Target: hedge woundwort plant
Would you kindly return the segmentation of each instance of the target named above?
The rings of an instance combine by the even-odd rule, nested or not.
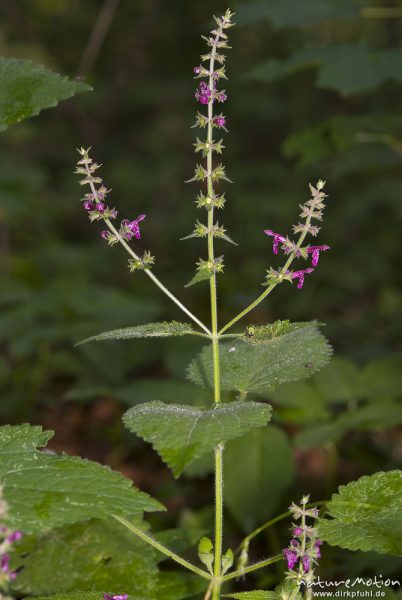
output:
[[[117,211],[107,204],[108,190],[96,172],[99,166],[90,158],[88,150],[81,149],[77,172],[84,177],[80,184],[90,186],[83,199],[83,206],[91,221],[102,221],[108,228],[101,231],[101,236],[111,245],[120,243],[130,255],[129,268],[132,272],[141,270],[200,328],[194,331],[190,325],[175,323],[151,324],[136,335],[198,335],[209,339],[212,347],[212,369],[213,405],[208,412],[197,414],[189,435],[190,440],[203,418],[222,419],[226,416],[242,419],[242,410],[256,410],[259,418],[243,417],[254,421],[252,425],[244,425],[244,432],[252,427],[265,425],[268,419],[267,405],[249,402],[245,403],[245,393],[233,404],[222,403],[221,384],[225,374],[221,369],[222,353],[221,344],[226,338],[241,339],[242,344],[264,344],[282,335],[290,334],[303,325],[291,326],[287,321],[265,326],[250,326],[245,333],[225,333],[260,303],[282,282],[296,282],[298,290],[303,287],[305,276],[311,274],[318,265],[320,253],[329,249],[328,245],[309,245],[305,243],[307,236],[317,236],[319,229],[316,223],[322,220],[325,196],[323,181],[319,181],[316,187],[310,186],[311,196],[301,207],[300,220],[292,229],[297,239],[266,229],[263,233],[272,238],[274,255],[282,251],[286,259],[282,267],[268,269],[263,291],[253,302],[227,323],[220,326],[218,320],[217,285],[219,276],[224,269],[223,256],[216,252],[215,242],[233,242],[217,219],[217,212],[224,208],[226,200],[221,184],[229,181],[225,167],[217,158],[222,154],[224,147],[220,134],[227,133],[227,117],[220,111],[228,96],[222,85],[226,78],[225,53],[228,48],[228,31],[234,25],[231,12],[227,10],[223,17],[215,18],[216,26],[205,39],[208,48],[194,72],[198,85],[194,98],[201,107],[197,113],[195,126],[202,131],[195,141],[195,150],[202,158],[190,180],[201,185],[196,202],[197,208],[205,211],[206,218],[197,219],[193,232],[184,239],[200,237],[207,240],[207,254],[198,261],[195,275],[188,285],[208,280],[210,291],[210,324],[206,325],[198,318],[170,291],[161,282],[152,270],[155,260],[150,251],[141,251],[128,242],[140,240],[142,227],[146,225],[144,213],[134,219],[125,219],[116,227]],[[199,556],[207,571],[195,566],[169,550],[143,531],[121,518],[117,518],[144,540],[183,566],[207,580],[205,598],[215,600],[220,598],[222,584],[275,562],[285,557],[289,571],[287,577],[297,581],[296,593],[302,580],[311,581],[314,576],[313,566],[319,556],[320,543],[313,527],[306,524],[306,516],[317,517],[317,508],[306,507],[307,499],[303,498],[301,507],[292,505],[289,512],[302,523],[293,526],[293,538],[284,553],[248,566],[248,546],[253,536],[248,536],[237,551],[237,569],[228,574],[236,555],[223,547],[223,462],[224,442],[235,435],[225,432],[225,424],[222,420],[222,439],[216,438],[214,445],[215,467],[215,528],[214,541],[204,537],[199,544]],[[136,414],[137,419],[151,415],[156,406],[149,408],[142,406]],[[180,414],[179,407],[165,408],[166,414]],[[307,261],[306,266],[291,267],[295,260]],[[108,337],[133,337],[122,331]],[[145,427],[141,435],[149,441],[151,434]],[[305,358],[304,369],[315,367]],[[132,421],[130,429],[138,431]],[[227,352],[237,352],[235,346]],[[176,474],[182,470],[176,465]],[[129,418],[125,423],[130,427]]]

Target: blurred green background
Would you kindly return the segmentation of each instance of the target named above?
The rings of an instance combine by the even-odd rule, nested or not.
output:
[[[167,503],[172,512],[160,522],[210,527],[210,481],[207,476],[175,481],[148,446],[124,433],[119,417],[127,406],[170,392],[173,402],[195,392],[185,380],[186,366],[203,343],[190,341],[97,344],[74,348],[74,342],[101,331],[151,320],[181,319],[179,311],[140,274],[130,275],[122,248],[109,248],[99,236],[100,224],[90,224],[80,204],[81,190],[73,173],[79,146],[92,146],[94,159],[103,164],[102,175],[122,219],[147,213],[138,247],[156,255],[156,273],[200,318],[209,319],[207,284],[183,288],[193,275],[195,260],[205,256],[205,241],[179,241],[193,229],[197,186],[183,183],[192,176],[196,158],[193,152],[195,110],[193,70],[205,48],[200,36],[211,28],[210,14],[225,11],[227,2],[169,0],[101,1],[49,0],[0,1],[0,54],[28,58],[71,77],[81,76],[95,89],[2,133],[0,169],[0,422],[29,421],[56,429],[54,448],[103,461],[131,475],[137,484]],[[232,29],[225,111],[230,132],[225,138],[224,164],[235,185],[226,184],[227,208],[220,219],[239,246],[217,243],[225,258],[225,274],[219,278],[221,321],[225,322],[258,295],[268,266],[278,266],[263,228],[287,233],[297,220],[298,205],[308,199],[308,182],[326,179],[329,198],[319,242],[332,246],[301,291],[284,284],[249,316],[249,322],[262,323],[282,318],[323,321],[337,358],[310,382],[284,386],[266,399],[275,403],[276,438],[269,440],[247,497],[228,501],[227,528],[235,543],[240,535],[310,490],[315,499],[325,499],[342,482],[379,470],[402,466],[401,346],[402,308],[400,236],[402,209],[402,0],[266,0],[235,3],[237,27]],[[352,569],[352,553],[329,550],[323,569]],[[279,528],[261,540],[259,552],[281,548],[288,532]],[[361,574],[381,564],[377,555],[354,556],[353,569]],[[268,452],[270,443],[274,457],[280,443],[287,463],[276,469]],[[96,28],[101,13],[106,27],[104,41]],[[241,448],[231,448],[234,463],[245,456]],[[398,569],[388,558],[382,572]],[[209,470],[206,464],[197,466],[199,476]],[[280,481],[284,472],[288,488],[281,490]],[[252,517],[245,507],[252,499]]]

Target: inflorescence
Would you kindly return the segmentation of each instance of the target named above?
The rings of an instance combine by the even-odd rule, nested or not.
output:
[[[214,17],[217,26],[206,36],[202,36],[206,42],[209,51],[201,56],[201,64],[193,68],[195,78],[201,80],[195,93],[195,99],[202,105],[207,107],[207,114],[198,112],[194,126],[203,129],[207,128],[207,135],[205,141],[197,138],[194,145],[196,153],[200,153],[206,159],[205,164],[197,164],[193,178],[189,180],[206,183],[206,191],[199,193],[196,202],[197,208],[205,208],[208,214],[208,224],[203,224],[197,221],[193,233],[183,239],[197,237],[220,238],[233,243],[227,235],[224,227],[213,221],[214,209],[224,209],[225,201],[224,194],[218,194],[215,189],[215,185],[221,181],[230,181],[226,174],[225,167],[220,163],[213,165],[213,154],[221,155],[224,148],[222,139],[214,139],[214,130],[226,130],[227,121],[225,114],[214,114],[214,106],[225,102],[228,97],[225,89],[221,89],[221,82],[226,79],[224,50],[229,49],[226,31],[235,24],[231,22],[233,15],[228,9],[222,17]],[[223,257],[213,258],[210,251],[208,260],[200,259],[197,264],[197,274],[191,283],[207,279],[223,270]]]
[[[303,583],[307,585],[314,580],[314,567],[321,556],[320,548],[323,542],[318,538],[317,529],[312,525],[307,523],[307,519],[313,519],[313,523],[318,518],[319,512],[316,507],[308,508],[309,496],[304,496],[301,501],[301,507],[293,503],[289,508],[295,521],[300,521],[300,524],[292,524],[292,537],[288,547],[283,550],[283,554],[287,562],[288,570],[286,579],[295,580],[299,586]]]
[[[278,255],[280,244],[282,250],[290,259],[287,264],[295,258],[301,258],[307,260],[311,259],[311,267],[294,271],[288,270],[287,265],[281,270],[277,270],[270,268],[267,275],[266,285],[276,284],[284,280],[290,281],[297,280],[297,288],[300,289],[303,287],[305,275],[313,272],[319,261],[320,253],[330,249],[329,245],[309,245],[303,246],[304,240],[308,233],[313,236],[317,236],[320,228],[311,223],[314,220],[322,221],[325,206],[324,201],[326,195],[323,190],[325,183],[321,179],[314,188],[311,184],[310,189],[312,196],[307,202],[300,206],[301,210],[300,217],[305,221],[292,227],[295,234],[300,233],[299,242],[294,242],[286,236],[268,229],[263,232],[273,238],[273,254]]]
[[[127,219],[123,219],[118,230],[112,226],[111,221],[117,218],[118,214],[115,208],[111,208],[106,205],[106,199],[111,190],[105,187],[101,177],[94,175],[100,166],[89,157],[89,149],[80,148],[78,151],[81,157],[77,164],[76,173],[83,176],[80,182],[81,185],[90,185],[90,192],[86,193],[82,199],[84,211],[85,209],[91,222],[103,220],[109,228],[100,232],[101,237],[107,241],[109,245],[113,245],[119,241],[129,241],[134,238],[138,240],[141,238],[140,223],[146,218],[146,214],[141,214],[135,219],[131,220]],[[147,250],[140,259],[129,259],[129,266],[130,272],[141,269],[149,269],[154,263],[154,257]]]

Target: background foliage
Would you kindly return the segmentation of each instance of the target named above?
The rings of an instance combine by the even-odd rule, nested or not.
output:
[[[0,51],[6,57],[28,58],[68,77],[82,76],[95,90],[2,132],[0,171],[0,415],[2,423],[28,421],[55,428],[56,435],[49,447],[111,464],[169,507],[169,515],[151,516],[154,526],[210,528],[209,456],[187,466],[184,477],[175,482],[151,448],[123,431],[119,416],[128,408],[148,400],[205,405],[208,391],[194,387],[186,377],[186,367],[203,348],[202,340],[185,337],[157,340],[119,341],[73,347],[81,339],[113,328],[179,317],[175,307],[157,296],[146,277],[128,274],[126,258],[118,248],[108,248],[82,212],[73,167],[76,147],[93,145],[95,157],[104,164],[102,173],[122,216],[133,217],[145,211],[142,245],[157,256],[157,273],[191,305],[198,316],[207,319],[207,286],[185,288],[200,250],[198,241],[178,241],[188,232],[195,217],[193,190],[184,185],[194,166],[192,122],[194,115],[192,69],[203,46],[197,35],[207,29],[206,17],[227,7],[220,1],[198,3],[150,0],[119,2],[107,36],[91,66],[84,52],[100,9],[100,2],[3,0],[0,7]],[[272,401],[274,428],[260,429],[228,442],[226,456],[228,539],[234,547],[240,535],[286,507],[290,500],[310,490],[315,499],[327,498],[340,484],[376,471],[400,468],[402,460],[401,362],[398,356],[401,336],[401,261],[399,248],[402,183],[401,55],[402,1],[252,0],[235,4],[237,27],[232,30],[227,112],[230,135],[227,140],[228,175],[233,180],[225,219],[231,236],[240,246],[225,246],[225,274],[219,278],[222,321],[254,299],[273,256],[263,229],[288,230],[308,192],[306,182],[326,178],[330,198],[321,237],[332,248],[301,292],[284,284],[249,317],[257,324],[279,319],[308,320],[314,317],[327,324],[325,331],[338,357],[310,380],[259,391],[258,399]],[[394,559],[327,548],[322,565],[323,575],[398,571]],[[286,544],[287,528],[277,528],[259,542],[258,553],[275,552]],[[239,491],[234,468],[247,456],[254,456],[246,485]],[[93,545],[103,543],[95,522],[87,526]],[[278,573],[271,570],[259,578],[259,586],[274,584]],[[59,535],[75,537],[74,526]],[[393,19],[384,16],[384,8],[393,8]],[[53,539],[41,551],[51,553]]]

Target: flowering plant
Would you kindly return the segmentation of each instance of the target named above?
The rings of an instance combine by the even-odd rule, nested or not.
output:
[[[101,237],[111,246],[119,244],[129,253],[128,267],[131,272],[142,271],[186,315],[190,322],[157,322],[104,332],[80,342],[194,335],[208,343],[187,368],[191,382],[206,388],[205,401],[145,402],[131,407],[122,418],[126,427],[152,445],[177,478],[199,459],[213,456],[215,512],[213,537],[199,534],[176,550],[177,539],[169,533],[151,535],[142,513],[164,509],[159,502],[136,489],[128,479],[96,463],[75,457],[53,455],[40,450],[52,435],[32,425],[0,428],[0,475],[5,491],[1,501],[0,588],[6,593],[32,593],[38,598],[71,599],[102,600],[202,598],[216,600],[242,578],[281,561],[287,569],[284,581],[273,591],[254,590],[244,596],[234,593],[231,598],[300,598],[305,586],[314,582],[323,542],[347,548],[397,553],[401,544],[391,527],[389,515],[401,505],[402,479],[400,471],[378,473],[344,486],[328,501],[309,504],[309,496],[303,496],[300,505],[292,503],[287,511],[250,532],[234,550],[224,543],[224,469],[225,445],[258,428],[264,432],[272,416],[272,406],[258,399],[260,392],[287,382],[303,379],[320,370],[330,359],[331,349],[315,322],[294,323],[284,320],[233,331],[233,327],[283,282],[296,283],[299,290],[318,266],[321,254],[330,246],[307,243],[308,236],[317,237],[325,206],[324,181],[310,187],[311,197],[301,206],[300,221],[292,227],[295,238],[267,229],[263,232],[273,240],[273,255],[285,254],[283,266],[268,268],[263,290],[254,301],[223,326],[219,325],[217,295],[218,277],[224,270],[223,256],[216,252],[215,242],[233,242],[215,216],[225,206],[226,198],[220,186],[229,180],[224,165],[214,158],[223,153],[223,141],[217,134],[227,131],[228,117],[215,109],[229,98],[221,83],[226,79],[226,52],[233,15],[230,11],[215,19],[216,25],[205,39],[208,48],[193,72],[198,83],[194,98],[207,112],[197,111],[195,127],[207,132],[195,141],[195,151],[203,157],[190,180],[203,186],[196,199],[196,208],[205,210],[206,220],[198,219],[191,234],[182,239],[206,238],[207,254],[197,262],[195,273],[187,286],[208,282],[210,295],[210,324],[205,324],[163,284],[153,271],[155,259],[150,250],[139,250],[146,214],[121,220],[117,226],[118,211],[107,203],[110,190],[106,187],[88,150],[81,148],[77,169],[83,186],[89,186],[81,202],[91,222],[102,221]],[[252,540],[274,523],[289,518],[292,535],[289,545],[276,555],[250,562]],[[71,563],[68,581],[57,587],[44,577],[44,563],[59,560],[59,567]],[[183,557],[180,550],[198,542],[199,565]],[[185,570],[169,572],[157,569],[162,557],[170,559]],[[305,261],[306,267],[291,269],[296,261]],[[18,544],[13,557],[11,546]]]

